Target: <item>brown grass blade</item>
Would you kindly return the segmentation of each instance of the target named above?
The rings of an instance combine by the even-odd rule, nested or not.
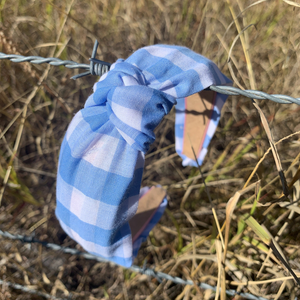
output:
[[[287,0],[283,0],[284,2],[288,4],[296,7],[300,7],[300,4],[293,1]]]
[[[273,139],[271,131],[266,118],[256,101],[254,99],[253,105],[255,106],[259,113],[262,123],[263,126],[265,130],[271,147],[277,170],[279,174],[282,185],[284,195],[287,196],[289,195],[289,192],[285,176],[282,167],[280,158]]]
[[[242,31],[236,15],[232,6],[230,2],[230,0],[227,0],[231,14],[236,26],[238,33],[238,37],[240,37],[241,42],[243,49],[246,61],[247,69],[249,77],[251,89],[256,89],[256,85],[255,78],[249,53],[247,49],[249,49],[249,45],[247,45],[244,36],[240,33],[242,33],[249,28],[249,27],[254,25],[255,24],[251,24],[243,29]]]
[[[258,168],[264,160],[269,152],[273,149],[270,147],[264,154],[260,160],[258,162],[248,178],[244,186],[244,188],[247,186],[253,177],[255,173],[256,173]],[[274,144],[277,145],[281,143],[291,137],[295,135],[300,134],[300,131],[298,131],[294,133],[281,139]],[[293,161],[290,166],[287,172],[289,171],[291,166],[292,166],[297,162],[299,161],[300,157],[300,152]]]
[[[226,220],[225,239],[225,244],[223,262],[224,262],[226,258],[226,256],[229,240],[229,235],[230,225],[233,213],[236,206],[240,198],[240,196],[244,194],[254,188],[256,188],[260,185],[260,181],[257,181],[246,188],[239,191],[235,193],[235,194],[228,202],[226,206]]]
[[[297,283],[299,287],[300,285],[300,281],[299,279],[294,272],[288,263],[282,256],[276,247],[273,240],[272,240],[269,246],[273,251],[274,255],[279,259],[288,270],[295,280]]]
[[[243,32],[247,30],[250,27],[255,25],[253,24],[247,25],[244,29],[240,30],[238,34],[235,38],[230,48],[228,55],[228,60],[227,60],[229,71],[230,69],[230,73],[234,81],[238,86],[239,88],[244,89],[242,85],[239,82],[237,78],[233,69],[232,70],[231,61],[232,51],[234,47],[235,44],[239,38],[240,38],[242,42],[242,36]]]
[[[224,294],[225,290],[223,288],[223,282],[221,285],[222,280],[224,280],[224,276],[222,276],[223,271],[222,260],[222,246],[220,241],[216,239],[215,243],[217,259],[218,269],[218,276],[217,285],[216,289],[215,300],[219,299],[219,295],[221,294],[221,300],[226,299],[226,294],[225,292],[225,297],[224,299]],[[222,289],[220,294],[220,288],[222,284]],[[225,282],[225,286],[226,288],[226,284]]]

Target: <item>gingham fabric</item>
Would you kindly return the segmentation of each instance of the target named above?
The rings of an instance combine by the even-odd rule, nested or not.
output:
[[[174,104],[178,101],[178,110],[183,108],[183,99],[212,85],[223,85],[230,84],[230,80],[221,73],[214,63],[202,56],[184,47],[159,45],[139,49],[126,60],[120,59],[112,65],[110,71],[102,76],[94,86],[94,92],[87,100],[84,108],[77,113],[70,124],[61,147],[57,179],[57,200],[56,215],[64,231],[89,252],[126,267],[131,265],[142,242],[162,215],[167,203],[165,198],[149,223],[138,238],[133,242],[128,221],[133,217],[137,210],[144,164],[144,156],[155,137],[153,131],[165,115],[169,113]],[[204,150],[200,152],[199,162],[202,162],[209,141],[216,126],[225,97],[218,95],[216,110],[218,117],[209,133]],[[176,118],[176,148],[180,154],[184,113],[182,118]],[[185,164],[193,163],[187,161],[184,156]]]

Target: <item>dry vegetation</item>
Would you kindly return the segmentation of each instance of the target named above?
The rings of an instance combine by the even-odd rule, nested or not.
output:
[[[269,142],[258,113],[250,99],[243,97],[230,97],[223,109],[221,122],[202,167],[216,213],[215,218],[197,168],[181,168],[181,160],[174,152],[174,114],[167,116],[157,130],[157,139],[147,157],[143,185],[160,184],[167,188],[170,199],[168,211],[143,245],[135,262],[141,266],[146,258],[147,265],[170,274],[215,286],[220,285],[272,299],[293,299],[300,296],[300,290],[281,263],[257,235],[243,216],[248,213],[278,241],[278,247],[296,273],[300,271],[300,220],[298,202],[290,206],[281,204],[299,199],[298,176],[293,184],[292,179],[299,167],[299,106],[278,104],[266,101],[258,101],[268,121],[290,189],[290,198],[281,198],[282,188],[272,153],[263,156],[269,148]],[[275,94],[284,94],[296,97],[300,96],[300,5],[291,1],[254,1],[232,0],[228,1],[180,0],[94,0],[90,1],[74,0],[65,1],[49,0],[1,0],[0,5],[0,52],[28,55],[51,56],[87,63],[95,38],[100,42],[97,58],[112,62],[121,57],[125,58],[142,46],[158,43],[185,45],[215,61],[221,70],[230,77],[236,76],[235,85]],[[60,144],[73,114],[82,108],[97,78],[90,76],[73,82],[70,77],[78,72],[61,67],[51,67],[44,65],[17,64],[9,61],[0,61],[0,170],[1,184],[0,229],[26,235],[33,235],[42,240],[80,249],[78,245],[64,234],[54,215],[55,201],[55,176]],[[84,260],[78,257],[52,251],[37,245],[28,245],[0,238],[0,279],[28,286],[58,297],[68,296],[69,291],[75,299],[215,299],[215,293],[192,286],[176,285],[166,281],[160,283],[155,279],[107,264]],[[242,194],[232,215],[226,261],[222,266],[221,259],[224,254],[216,220],[222,228],[226,218],[225,212],[226,204],[233,195],[244,187],[254,169],[249,185],[260,180],[260,185]],[[0,289],[0,299],[42,299],[2,285]],[[231,49],[231,75],[228,65],[228,54],[239,31],[253,23]],[[223,227],[222,238],[226,231]]]

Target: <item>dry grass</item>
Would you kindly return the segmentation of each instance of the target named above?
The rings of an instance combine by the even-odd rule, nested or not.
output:
[[[143,185],[159,183],[167,188],[170,199],[169,209],[140,251],[135,264],[142,265],[145,258],[150,266],[167,273],[220,287],[225,286],[268,298],[291,299],[300,295],[299,289],[282,264],[262,241],[255,231],[253,220],[261,224],[268,236],[272,236],[282,254],[296,272],[300,270],[300,220],[298,203],[288,206],[281,203],[299,200],[298,176],[292,181],[299,167],[299,107],[295,105],[282,105],[264,101],[258,102],[269,124],[290,189],[290,199],[281,198],[282,188],[272,153],[263,156],[269,148],[269,141],[260,120],[259,114],[248,98],[231,96],[223,109],[221,122],[202,167],[215,210],[214,215],[197,168],[182,168],[180,159],[174,152],[174,115],[168,115],[157,129],[157,139],[147,156]],[[183,45],[189,47],[213,60],[226,75],[235,78],[236,84],[246,88],[256,88],[268,93],[300,96],[300,14],[299,1],[251,1],[145,0],[41,1],[1,0],[0,5],[0,52],[28,55],[54,56],[86,63],[91,53],[94,40],[99,39],[98,58],[111,62],[121,57],[126,58],[135,50],[146,45],[160,43]],[[0,170],[1,184],[0,228],[14,233],[33,234],[40,239],[78,248],[75,243],[64,234],[54,215],[55,201],[55,177],[60,143],[73,114],[82,108],[96,78],[89,77],[75,81],[68,79],[78,71],[42,65],[17,64],[6,61],[0,61]],[[106,264],[90,262],[77,257],[53,252],[36,245],[25,245],[0,238],[0,278],[32,287],[56,296],[65,296],[70,292],[78,299],[215,299],[215,295],[208,291],[162,282]],[[41,299],[2,286],[0,299]],[[239,191],[233,211],[227,212],[227,229],[224,231],[226,203]],[[244,194],[243,187],[259,180],[261,189],[251,187]],[[231,49],[236,36],[249,24],[255,24],[242,33]],[[226,297],[220,290],[217,294],[222,300]],[[227,63],[229,50],[231,74]],[[253,219],[244,219],[249,212]]]

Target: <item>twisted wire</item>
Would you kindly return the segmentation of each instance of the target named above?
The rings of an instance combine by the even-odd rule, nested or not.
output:
[[[92,55],[90,59],[90,64],[80,64],[76,62],[69,60],[63,60],[56,58],[45,58],[38,56],[26,56],[11,54],[7,54],[0,52],[0,59],[8,59],[12,61],[17,63],[24,62],[29,62],[34,64],[38,64],[47,63],[54,66],[64,66],[71,69],[84,69],[88,71],[71,77],[73,79],[77,79],[91,74],[92,75],[101,76],[105,73],[109,71],[111,64],[107,62],[99,60],[95,58],[97,50],[99,44],[97,40],[96,40],[93,48]],[[209,87],[209,89],[217,92],[222,94],[231,95],[241,95],[247,97],[251,99],[264,100],[270,100],[277,103],[284,104],[290,104],[294,103],[300,106],[300,98],[295,98],[287,95],[273,94],[271,95],[261,91],[253,90],[242,90],[238,88],[230,86],[222,86],[214,85]]]
[[[294,103],[298,105],[300,105],[300,98],[295,98],[290,96],[277,94],[273,94],[271,95],[261,91],[253,90],[242,90],[238,88],[230,86],[210,86],[209,89],[217,92],[222,94],[231,95],[242,95],[251,99],[266,100],[270,100],[277,103],[284,104],[290,104]]]
[[[36,295],[43,297],[47,299],[60,300],[69,300],[70,298],[69,299],[63,298],[59,298],[46,293],[41,292],[34,289],[32,289],[28,287],[18,284],[7,281],[1,280],[0,278],[0,284],[5,285],[6,285],[15,289],[20,290],[24,292]]]
[[[0,230],[0,235],[6,238],[13,240],[18,240],[24,243],[37,243],[42,245],[47,248],[51,249],[55,251],[61,251],[61,252],[73,255],[77,255],[89,260],[95,260],[101,262],[109,263],[112,265],[117,265],[112,262],[100,257],[84,252],[78,250],[73,248],[65,247],[56,244],[38,240],[33,237],[16,234],[12,234],[6,231]],[[162,272],[156,271],[151,268],[147,268],[145,264],[143,267],[141,267],[134,265],[129,268],[125,268],[134,272],[144,274],[150,277],[155,277],[160,283],[163,280],[168,280],[173,282],[173,283],[185,285],[194,285],[195,283],[191,280],[185,280],[179,277],[170,275]],[[251,300],[267,300],[266,298],[258,296],[248,293],[240,293],[235,290],[226,290],[226,294],[230,296],[240,295],[242,297]],[[200,283],[197,285],[201,288],[206,290],[209,289],[216,292],[217,287],[204,283]],[[4,281],[0,280],[0,284],[3,284]],[[14,287],[13,285],[10,286]]]
[[[25,56],[13,54],[7,54],[0,52],[0,60],[6,59],[10,60],[15,63],[28,62],[35,64],[40,64],[47,63],[54,66],[63,66],[67,68],[74,69],[84,69],[88,71],[74,76],[73,75],[72,79],[76,79],[90,74],[98,76],[101,76],[108,71],[111,64],[94,58],[99,44],[97,40],[94,45],[93,51],[90,60],[90,64],[83,64],[79,63],[69,60],[62,60],[58,58],[50,57],[51,58],[46,58],[38,56]]]
[[[13,54],[7,54],[0,52],[0,59],[8,59],[12,61],[13,62],[19,63],[24,62],[29,62],[35,64],[40,64],[47,63],[54,66],[64,66],[71,69],[79,68],[82,69],[87,69],[87,70],[91,67],[87,64],[80,64],[76,62],[68,60],[62,60],[58,58],[51,57],[49,58],[45,58],[38,56],[25,56]]]

